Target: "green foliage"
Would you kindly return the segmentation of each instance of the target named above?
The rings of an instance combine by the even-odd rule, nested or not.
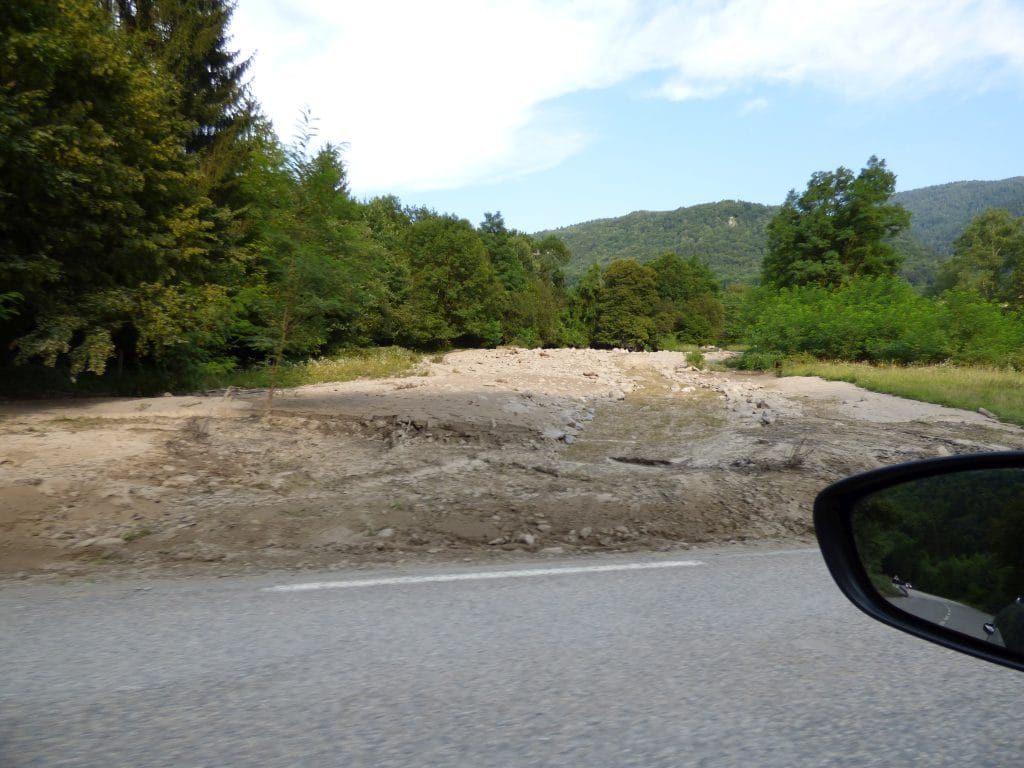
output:
[[[750,297],[748,313],[753,319],[746,338],[751,348],[746,355],[769,353],[785,356],[803,353],[827,359],[913,363],[949,360],[964,363],[1019,366],[1024,339],[1024,321],[1020,316],[1003,313],[1000,308],[969,292],[949,292],[937,301],[917,295],[909,284],[897,278],[876,277],[853,280],[834,292],[813,285],[774,291],[764,287]]]
[[[477,232],[486,249],[488,258],[501,285],[499,301],[500,307],[502,341],[528,347],[557,345],[562,341],[564,330],[561,323],[561,316],[567,300],[562,269],[568,258],[568,250],[560,240],[549,236],[538,242],[527,235],[507,229],[500,213],[485,213],[485,219],[478,227]]]
[[[988,209],[977,215],[954,242],[954,256],[941,266],[936,287],[938,291],[954,288],[976,292],[986,299],[1003,303],[1014,310],[1024,308],[1024,216],[1014,217],[1006,209]]]
[[[593,262],[603,266],[618,258],[634,258],[644,263],[667,251],[702,255],[725,283],[753,285],[759,281],[762,262],[767,250],[767,226],[781,208],[737,201],[725,201],[660,212],[638,211],[625,216],[580,223],[554,230],[573,253],[565,272],[576,281]],[[903,260],[900,274],[918,288],[933,284],[938,266],[951,254],[954,240],[975,215],[988,207],[1007,208],[1014,215],[1024,215],[1024,177],[988,182],[962,182],[895,193],[890,202],[904,206],[912,215],[911,227],[885,239]]]
[[[706,362],[704,357],[700,352],[692,351],[686,354],[686,361],[689,365],[699,369],[704,369]]]
[[[0,293],[0,320],[6,320],[11,318],[19,313],[17,306],[23,298],[21,293],[14,291],[8,291],[10,292]]]
[[[756,319],[747,336],[752,352],[771,352],[786,355],[805,353],[820,357],[853,360],[899,360],[903,362],[946,359],[948,349],[931,302],[917,295],[907,283],[896,278],[856,279],[834,292],[817,286],[785,288],[777,292],[762,288]]]
[[[1024,371],[1024,314],[1005,311],[1002,306],[986,300],[973,291],[951,290],[942,295],[937,302],[936,309],[949,340],[950,359],[960,364],[1005,366]]]
[[[416,347],[449,346],[455,343],[474,345],[497,345],[502,337],[499,310],[502,286],[490,262],[483,242],[468,221],[452,216],[429,216],[412,223],[407,236],[405,246],[411,270],[411,285],[409,299],[409,326],[404,332],[406,342]]]
[[[912,218],[910,233],[925,247],[946,257],[953,252],[954,241],[977,215],[990,208],[1000,208],[1008,210],[1013,216],[1024,216],[1024,175],[999,181],[962,181],[899,192],[893,196],[893,201],[901,205],[911,212]]]
[[[588,348],[596,334],[599,308],[599,300],[603,286],[603,279],[601,267],[595,263],[584,273],[571,293],[566,311],[566,318],[564,322],[564,342],[568,347]]]
[[[872,157],[858,175],[843,166],[832,172],[818,172],[813,174],[804,193],[798,196],[794,190],[790,191],[782,208],[768,225],[768,251],[762,266],[762,281],[777,287],[812,285],[835,287],[857,276],[894,275],[899,267],[899,257],[894,248],[884,240],[909,226],[910,214],[900,206],[887,203],[895,188],[895,175],[887,170],[884,160]]]
[[[653,348],[656,340],[656,327],[650,312],[658,300],[656,272],[650,267],[631,260],[620,260],[611,263],[604,272],[603,284],[598,297],[596,331],[592,342],[598,347],[619,347],[639,350]]]
[[[762,371],[780,370],[786,357],[784,353],[776,351],[768,351],[753,349],[746,351],[732,363],[735,367],[741,370]]]
[[[195,167],[180,150],[189,125],[174,109],[175,84],[164,72],[140,59],[100,7],[90,0],[66,0],[56,3],[28,0],[0,10],[0,168],[0,293],[15,288],[25,296],[21,315],[3,333],[22,361],[38,358],[51,365],[66,355],[73,371],[102,372],[115,351],[164,359],[177,347],[197,341],[191,330],[192,318],[179,313],[183,306],[216,313],[201,304],[205,295],[219,305],[222,296],[205,291],[209,226],[200,214],[208,202],[200,195]]]
[[[362,223],[355,203],[349,197],[339,149],[329,143],[313,154],[307,153],[313,134],[310,119],[306,116],[301,134],[292,146],[282,148],[269,136],[263,146],[263,161],[255,164],[245,181],[248,196],[258,203],[259,215],[254,224],[257,271],[238,299],[247,313],[237,331],[248,347],[269,356],[276,370],[288,355],[304,356],[318,353],[337,332],[345,329],[359,312],[364,297],[357,253]]]
[[[538,238],[554,234],[564,242],[573,256],[565,269],[570,278],[578,280],[593,263],[603,267],[618,259],[635,259],[644,263],[667,252],[702,256],[719,279],[729,282],[753,283],[757,280],[760,264],[766,249],[766,226],[777,207],[737,201],[724,201],[663,212],[638,211],[618,218],[595,220],[536,234]]]

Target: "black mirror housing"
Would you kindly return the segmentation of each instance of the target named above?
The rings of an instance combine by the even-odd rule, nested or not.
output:
[[[1000,513],[992,489],[1004,475],[1010,483],[1001,496],[1005,500],[1024,496],[1024,450],[953,456],[888,467],[853,476],[830,485],[818,495],[814,505],[814,525],[820,548],[833,579],[846,597],[870,617],[922,639],[1011,668],[1024,670],[1024,647],[1016,635],[1003,644],[992,605],[977,605],[985,602],[984,584],[971,583],[951,596],[931,593],[928,580],[904,581],[895,570],[895,562],[907,563],[906,551],[928,552],[916,543],[908,519],[929,523],[929,546],[936,548],[969,540],[974,559],[986,562],[1010,520],[1015,535],[1024,536],[1018,521],[1024,513],[1024,500],[1012,502],[1012,515],[989,525],[989,510]],[[1024,550],[1011,556],[1018,561],[1001,569],[1000,573],[1012,571],[1011,583],[1018,583],[1024,568]],[[970,632],[946,627],[952,611],[970,625]],[[1024,619],[1024,596],[1000,613],[1019,612]],[[878,545],[878,540],[901,542],[903,559],[893,546]],[[929,551],[929,573],[939,572]],[[980,510],[985,519],[981,525],[971,509]],[[955,517],[967,506],[967,522]],[[1002,606],[1007,599],[1001,594],[991,598]],[[970,590],[973,600],[959,597]],[[945,492],[952,487],[958,494]],[[884,522],[880,533],[878,519]]]

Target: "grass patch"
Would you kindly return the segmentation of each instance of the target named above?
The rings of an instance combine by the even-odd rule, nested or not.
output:
[[[876,392],[973,411],[983,408],[993,413],[1004,421],[1024,426],[1024,373],[1011,370],[988,367],[966,367],[947,365],[916,366],[878,365],[871,364],[805,360],[784,360],[781,372],[783,376],[817,376],[829,380],[846,381]]]
[[[704,369],[706,364],[704,356],[698,351],[691,351],[686,354],[686,360],[687,364],[698,369]]]
[[[49,368],[36,364],[21,366],[0,367],[0,396],[19,398],[95,396],[117,396],[146,397],[167,392],[182,394],[232,386],[245,389],[268,388],[273,374],[269,365],[237,370],[207,370],[197,369],[177,372],[153,368],[118,371],[112,367],[102,377],[88,372],[72,378],[65,367]],[[279,368],[275,386],[284,388],[304,385],[358,379],[426,375],[422,354],[398,347],[381,347],[349,350],[324,358],[287,363]]]
[[[384,347],[346,351],[331,357],[283,364],[277,371],[276,387],[285,388],[314,384],[349,381],[362,378],[385,378],[417,375],[422,358],[420,354],[398,347]],[[273,374],[270,366],[210,375],[204,382],[206,390],[232,386],[245,389],[254,388],[265,388],[271,385]]]
[[[658,337],[657,342],[657,349],[661,351],[682,352],[686,352],[699,351],[699,346],[696,344],[682,341],[677,338],[675,334],[666,334]]]

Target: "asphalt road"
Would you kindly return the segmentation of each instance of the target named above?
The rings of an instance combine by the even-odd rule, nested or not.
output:
[[[547,563],[520,569],[697,560],[701,565],[474,579],[470,568],[230,579],[52,586],[9,584],[0,589],[0,766],[129,766],[319,766],[1017,766],[1024,760],[1019,708],[1024,675],[912,639],[863,617],[839,595],[814,549],[781,552],[695,551],[651,558]],[[375,581],[359,586],[279,592],[266,587],[336,579]],[[394,578],[452,575],[461,580],[400,581]]]
[[[915,590],[907,597],[896,598],[889,600],[894,606],[910,614],[976,639],[984,640],[1000,646],[1005,645],[997,628],[991,637],[984,630],[984,625],[993,621],[995,616],[949,599]]]

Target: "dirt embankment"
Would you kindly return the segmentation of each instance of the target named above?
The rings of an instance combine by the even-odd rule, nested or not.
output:
[[[680,354],[501,349],[450,353],[441,363],[425,364],[422,376],[306,387],[278,395],[268,411],[265,392],[231,392],[205,396],[0,404],[0,575],[229,571],[286,567],[346,567],[359,562],[473,558],[657,548],[751,540],[810,541],[810,508],[817,490],[841,476],[880,465],[952,453],[1024,447],[1024,431],[975,414],[866,392],[844,383],[693,370]]]

